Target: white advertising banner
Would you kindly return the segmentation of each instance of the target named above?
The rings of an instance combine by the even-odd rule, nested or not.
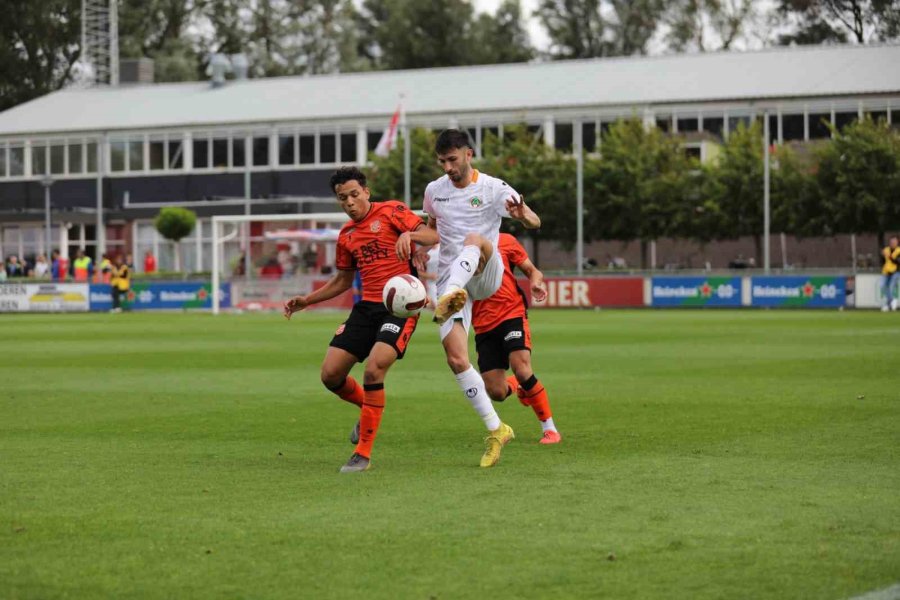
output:
[[[89,284],[61,283],[46,283],[6,283],[0,284],[0,312],[86,312],[89,308]]]
[[[881,308],[884,304],[884,297],[882,293],[882,276],[874,274],[862,274],[856,276],[855,289],[856,302],[855,305],[858,308]],[[900,280],[895,281],[894,290],[895,297],[900,297],[895,294],[900,293]]]

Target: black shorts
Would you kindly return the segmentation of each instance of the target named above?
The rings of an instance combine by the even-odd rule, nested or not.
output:
[[[509,368],[509,354],[514,351],[521,350],[531,351],[531,343],[530,330],[527,318],[518,317],[504,321],[489,331],[476,334],[475,339],[479,370],[483,373],[490,370],[497,369],[505,370]]]
[[[419,317],[399,318],[390,314],[381,302],[361,301],[354,305],[348,318],[336,331],[331,341],[330,346],[342,349],[357,357],[358,362],[364,362],[376,342],[383,342],[393,347],[397,353],[398,359],[402,359]]]

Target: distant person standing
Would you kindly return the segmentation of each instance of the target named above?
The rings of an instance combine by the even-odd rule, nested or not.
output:
[[[32,276],[36,278],[43,279],[48,277],[50,267],[47,261],[45,256],[42,254],[37,256],[34,267],[31,272]]]
[[[53,250],[51,254],[51,276],[53,280],[59,281],[63,281],[67,278],[68,270],[68,259],[62,256],[59,250]]]
[[[147,251],[144,258],[144,273],[151,274],[156,272],[157,268],[157,262],[155,257],[151,251]]]
[[[9,255],[5,269],[6,273],[9,278],[20,277],[26,276],[22,264],[19,260],[17,255]]]
[[[93,262],[90,257],[86,256],[83,249],[78,249],[76,253],[76,257],[73,263],[73,274],[75,281],[84,282],[89,281],[93,271]]]
[[[111,267],[111,282],[112,304],[113,305],[112,312],[122,312],[122,296],[127,297],[130,287],[130,267],[125,263],[121,254],[115,256],[115,260]]]
[[[882,311],[886,312],[890,310],[898,310],[898,298],[894,296],[894,287],[897,281],[900,280],[900,242],[897,235],[892,235],[889,240],[889,245],[882,250],[883,265],[882,270],[882,294],[885,300]]]

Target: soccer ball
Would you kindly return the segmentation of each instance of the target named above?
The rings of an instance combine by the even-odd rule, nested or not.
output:
[[[392,277],[383,288],[383,301],[388,311],[396,317],[405,318],[417,315],[426,304],[426,287],[420,280],[411,275],[405,274]]]

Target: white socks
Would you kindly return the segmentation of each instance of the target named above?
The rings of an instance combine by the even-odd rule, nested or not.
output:
[[[448,291],[453,288],[464,288],[473,276],[478,267],[481,254],[480,247],[476,245],[466,245],[457,257],[450,265],[450,272],[445,291]]]
[[[543,432],[550,431],[557,431],[552,417],[551,417],[546,420],[540,421]]]
[[[457,383],[467,398],[474,409],[482,419],[490,432],[500,427],[501,421],[494,408],[486,391],[484,382],[480,374],[470,365],[469,369],[455,375]]]

